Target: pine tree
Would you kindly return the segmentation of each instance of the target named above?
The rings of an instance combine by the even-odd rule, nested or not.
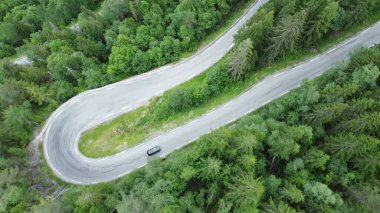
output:
[[[245,74],[251,69],[252,69],[254,64],[256,60],[256,56],[254,55],[252,51],[253,47],[252,45],[253,45],[252,41],[248,38],[239,44],[233,54],[229,64],[229,71],[234,81],[240,80],[244,78]]]
[[[338,13],[339,3],[338,1],[332,0],[326,1],[328,2],[318,0],[322,5],[323,10],[317,10],[314,12],[318,12],[315,19],[312,20],[307,23],[306,36],[306,45],[310,45],[320,40],[328,31],[329,30],[333,20],[334,20]],[[313,4],[317,5],[314,0],[309,4]],[[311,10],[313,10],[312,6],[311,5]]]
[[[266,59],[269,63],[279,57],[284,57],[288,53],[294,52],[301,38],[301,36],[304,31],[304,27],[307,11],[301,11],[294,15],[288,16],[281,20],[279,24],[274,29],[273,35],[270,39],[270,46],[266,50]]]
[[[341,135],[328,138],[325,144],[326,147],[332,154],[337,155],[345,159],[349,159],[353,157],[360,157],[365,155],[371,152],[378,150],[378,146],[380,145],[380,141],[376,138],[366,135],[355,135],[350,133],[346,135]]]
[[[234,203],[236,207],[242,211],[254,210],[257,207],[264,192],[264,186],[262,180],[259,178],[255,178],[252,173],[246,173],[238,177],[233,178],[234,183],[228,186],[229,190],[227,193],[226,197]]]

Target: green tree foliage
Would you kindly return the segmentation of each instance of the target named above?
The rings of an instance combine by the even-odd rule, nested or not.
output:
[[[333,193],[328,187],[328,186],[322,183],[318,182],[307,182],[304,186],[304,192],[307,197],[315,202],[319,204],[329,205],[333,205],[339,206],[343,204],[343,200],[341,199],[339,195]]]
[[[0,187],[8,186],[15,182],[19,179],[19,168],[17,167],[11,167],[6,169],[5,169],[0,172]]]
[[[309,17],[313,18],[316,17],[315,19],[309,20],[306,23],[305,32],[306,36],[305,41],[306,39],[306,44],[310,45],[319,40],[327,33],[331,26],[333,21],[338,14],[339,2],[332,0],[323,0],[325,1],[318,0],[317,0],[307,2],[310,4],[309,9]]]
[[[272,197],[276,197],[279,196],[279,188],[282,183],[282,179],[277,177],[273,175],[271,175],[265,178],[265,188],[266,194]]]
[[[322,105],[317,105],[314,110],[313,113],[307,114],[305,117],[308,122],[311,122],[317,124],[322,124],[329,123],[340,118],[340,117],[345,111],[348,107],[348,106],[349,105],[337,102],[335,103],[330,103]]]
[[[279,213],[277,212],[286,213],[296,213],[296,210],[291,207],[286,203],[282,201],[277,201],[275,202],[271,199],[270,199],[268,204],[264,204],[263,207],[263,212],[268,213]]]
[[[305,163],[307,167],[308,168],[319,169],[324,170],[326,165],[330,158],[330,156],[323,152],[323,151],[316,148],[312,148],[306,153],[305,158]]]
[[[52,197],[51,199],[46,201],[44,200],[37,206],[33,206],[32,211],[34,213],[52,213],[50,212],[63,213],[64,211],[62,205],[59,200],[54,200]]]
[[[353,73],[353,83],[357,85],[359,85],[365,88],[360,88],[363,89],[374,89],[377,85],[377,80],[380,75],[380,72],[378,67],[374,65],[371,64],[371,65],[364,66],[363,68],[356,70]]]
[[[65,81],[56,81],[52,87],[52,92],[55,99],[62,102],[67,100],[76,94],[75,88],[73,91],[73,86],[72,84]]]
[[[1,35],[0,36],[0,42],[9,45],[7,48],[12,48],[12,46],[17,46],[22,44],[22,39],[28,37],[30,33],[36,32],[37,30],[41,29],[43,18],[41,14],[43,11],[41,7],[36,5],[28,4],[15,4],[15,6],[10,9],[0,20],[3,20],[0,24]]]
[[[1,23],[0,24],[0,31],[2,32],[0,35],[0,41],[3,43],[11,45],[19,45],[22,38],[20,35],[18,35],[16,30],[14,26],[13,25],[8,23],[3,22]]]
[[[8,57],[16,53],[15,52],[15,51],[12,46],[7,44],[3,42],[0,42],[0,58],[3,58]],[[5,37],[1,38],[4,39],[5,39]]]
[[[262,180],[255,178],[253,174],[245,174],[240,177],[234,179],[234,184],[229,185],[229,191],[226,196],[230,200],[234,203],[235,207],[240,209],[243,211],[248,211],[246,210],[254,211],[255,208],[257,208],[264,190],[264,186]]]
[[[278,14],[278,18],[281,19],[285,17],[290,15],[294,15],[299,7],[298,6],[298,2],[295,0],[291,0],[287,2],[286,2],[279,0],[275,0],[277,1],[273,1],[273,6]]]
[[[275,26],[273,31],[273,35],[270,39],[271,45],[266,49],[267,61],[271,62],[279,57],[284,57],[287,53],[291,53],[295,51],[300,41],[302,33],[304,32],[304,26],[306,18],[307,12],[305,11],[301,11],[294,15],[288,16],[281,20],[279,24]]]
[[[153,120],[158,121],[165,119],[177,112],[182,112],[188,110],[193,106],[197,106],[201,105],[206,102],[209,98],[214,97],[221,93],[225,87],[226,87],[232,82],[229,74],[227,68],[227,64],[220,64],[212,67],[210,71],[204,76],[200,85],[181,88],[169,93],[163,97],[159,103],[154,107],[152,115],[147,115],[152,117]]]
[[[79,14],[81,6],[88,7],[92,6],[93,7],[95,6],[98,1],[96,0],[88,0],[90,1],[82,0],[49,0],[47,5],[47,9],[48,13],[46,13],[47,17],[47,19],[57,24],[67,24],[74,17]]]
[[[15,0],[9,1],[5,0],[1,2],[0,3],[0,20],[2,20],[5,15],[13,8],[26,2],[22,0]],[[33,3],[37,1],[29,1],[29,3]]]
[[[128,42],[128,38],[122,35],[120,35],[117,40],[118,46],[114,46],[112,49],[112,54],[110,57],[110,65],[108,66],[107,73],[112,76],[115,76],[120,75],[124,72],[130,72],[136,74],[138,73],[132,71],[128,64],[131,64],[133,60],[133,53],[138,49],[133,47],[127,46]]]
[[[262,48],[266,41],[267,36],[271,31],[273,29],[274,19],[274,12],[272,11],[261,10],[255,15],[245,24],[243,28],[239,29],[239,33],[235,36],[235,42],[240,43],[249,38],[252,42],[252,46],[256,51],[261,53],[262,52],[261,48]]]
[[[139,0],[135,0],[133,1],[129,1],[129,7],[132,14],[136,22],[139,22],[141,17],[141,1]]]
[[[0,107],[1,111],[2,111],[6,110],[9,106],[13,105],[17,105],[21,104],[26,100],[26,96],[25,91],[22,87],[22,85],[19,81],[11,80],[7,80],[2,84],[0,84]]]
[[[374,49],[359,48],[352,54],[351,59],[347,66],[348,66],[348,71],[353,72],[357,69],[363,68],[361,67],[372,63],[378,67],[380,66],[380,53]]]
[[[379,109],[380,106],[377,104],[380,104],[373,99],[371,98],[360,98],[362,99],[357,99],[349,103],[349,106],[345,113],[348,113],[345,115],[350,116],[348,115],[354,116],[358,116],[366,112],[373,112]]]
[[[104,2],[103,0],[101,7],[100,14],[107,22],[111,23],[116,20],[123,20],[127,15],[129,11],[128,1],[124,0],[105,0]]]
[[[353,3],[350,4],[350,14],[354,22],[362,22],[368,18],[371,14],[374,9],[376,9],[376,3],[378,3],[378,1],[374,0],[361,0],[363,1],[358,0],[354,0]]]
[[[254,169],[257,163],[257,158],[253,155],[246,154],[241,156],[240,156],[238,160],[238,162],[243,168],[248,169],[246,170]]]
[[[366,135],[359,135],[359,136],[351,134],[347,134],[329,138],[328,143],[327,141],[326,146],[330,152],[340,156],[345,159],[349,159],[353,157],[361,157],[366,155],[374,151],[378,150],[380,144],[380,140],[370,136]]]
[[[290,201],[292,203],[297,203],[304,202],[304,196],[301,190],[299,190],[296,186],[291,184],[287,184],[281,191],[280,193],[283,198]]]
[[[379,188],[377,187],[372,189],[368,186],[355,186],[349,189],[349,191],[353,199],[354,199],[358,202],[367,210],[372,212],[376,212],[380,207],[380,203],[378,202],[380,198]]]
[[[122,200],[119,205],[118,203],[117,210],[117,211],[121,213],[136,212],[143,212],[146,207],[144,203],[133,194],[126,196],[124,192],[122,195]]]
[[[255,61],[256,56],[252,52],[253,45],[251,40],[249,38],[241,42],[235,50],[229,65],[229,71],[232,77],[235,81],[243,79],[246,74],[246,72],[250,70],[254,67]]]
[[[41,29],[43,18],[41,15],[43,12],[42,8],[37,6],[19,5],[21,6],[14,7],[4,18],[4,22],[7,23],[12,24],[15,29],[17,32],[17,34],[23,38],[27,37],[29,34]]]
[[[377,131],[380,126],[380,112],[375,113],[364,114],[360,116],[360,117],[345,121],[343,121],[337,125],[335,129],[338,131],[341,131],[347,133],[354,133],[356,134],[365,133],[373,135],[379,135],[379,132]]]
[[[91,10],[84,9],[80,14],[78,18],[78,23],[80,27],[80,31],[86,35],[89,38],[93,40],[101,40],[104,34],[105,26],[105,24],[102,17],[95,12],[89,11]]]
[[[278,156],[282,159],[288,160],[290,156],[296,154],[300,151],[300,147],[301,147],[299,143],[309,143],[312,138],[312,133],[310,128],[306,127],[285,127],[282,131],[276,130],[272,133],[268,140],[268,143],[270,147],[269,151],[272,156]]]
[[[201,173],[205,180],[214,180],[218,178],[216,177],[219,177],[221,173],[221,169],[222,163],[220,160],[212,158],[207,158],[203,163],[200,173]]]
[[[366,155],[362,157],[359,157],[354,160],[355,164],[355,167],[361,170],[363,172],[361,173],[367,174],[371,177],[378,175],[380,167],[380,151],[377,151],[377,152]]]
[[[330,28],[333,32],[337,33],[342,30],[348,25],[349,21],[350,21],[348,12],[345,10],[340,6],[339,6],[336,12],[337,13],[330,26]]]
[[[48,58],[48,62],[47,67],[52,72],[54,80],[61,80],[72,83],[76,83],[76,82],[80,77],[81,60],[73,54],[61,53],[54,53]]]
[[[288,175],[296,174],[299,171],[303,169],[304,169],[304,160],[300,158],[297,158],[292,161],[288,162],[285,169],[285,173]]]
[[[120,79],[127,76],[145,72],[155,67],[160,66],[172,61],[177,60],[181,53],[194,49],[200,40],[206,36],[208,32],[220,24],[223,19],[237,2],[236,0],[228,1],[183,1],[178,4],[176,2],[162,1],[153,2],[145,1],[135,0],[129,2],[128,6],[132,17],[122,22],[119,28],[120,31],[110,57],[110,62],[106,72],[115,79]],[[114,42],[115,38],[111,40]]]
[[[24,210],[26,209],[21,206],[24,198],[24,193],[25,193],[24,189],[18,186],[10,186],[4,193],[0,201],[0,211],[4,211],[11,210],[13,209],[17,211],[16,209],[20,210]]]
[[[11,131],[10,134],[15,141],[19,141],[23,143],[24,145],[29,142],[30,137],[30,133],[32,129],[32,113],[31,104],[28,102],[24,102],[22,105],[18,106],[11,106],[5,111],[4,112],[4,127]]]

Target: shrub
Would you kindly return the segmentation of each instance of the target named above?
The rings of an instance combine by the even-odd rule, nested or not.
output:
[[[193,87],[188,88],[180,89],[170,94],[167,100],[167,103],[169,107],[169,109],[175,112],[181,111],[189,108],[196,104],[195,101],[194,94],[195,88]]]

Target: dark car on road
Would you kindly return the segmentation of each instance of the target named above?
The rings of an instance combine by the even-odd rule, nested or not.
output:
[[[147,155],[151,156],[161,151],[161,148],[158,146],[156,146],[148,150],[147,151]]]

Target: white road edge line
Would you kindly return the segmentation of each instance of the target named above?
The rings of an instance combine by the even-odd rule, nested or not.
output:
[[[226,123],[229,124],[235,121],[237,119],[231,119],[231,120]]]
[[[116,87],[115,85],[111,85],[113,86],[109,86],[104,89],[109,90],[110,90]]]
[[[270,102],[272,101],[267,101],[260,106],[264,106]]]
[[[80,99],[81,98],[77,98],[75,99],[72,101],[71,101],[69,105],[71,105],[79,101]]]
[[[108,114],[103,118],[109,118],[113,116],[114,115],[116,114],[114,113],[110,113]]]
[[[313,62],[319,59],[319,56],[315,57],[311,60],[309,61],[312,62]]]
[[[137,102],[142,103],[143,103],[147,101],[148,99],[149,101],[149,98],[145,98],[143,99],[142,99]]]
[[[257,87],[263,84],[263,82],[264,84],[266,80],[263,80],[261,81],[254,86],[255,87]]]
[[[339,46],[337,47],[336,47],[328,51],[326,54],[328,54],[338,49],[339,48],[341,47]]]
[[[140,147],[144,145],[144,143],[142,143],[140,144],[135,146],[135,148],[136,148]]]
[[[62,114],[63,111],[65,111],[61,109],[56,113],[55,118],[56,120],[58,118],[60,114]]]
[[[198,136],[194,138],[189,141],[190,143],[195,141],[199,139],[201,137],[199,136]]]
[[[343,46],[355,40],[356,39],[352,38],[348,40],[343,43]]]
[[[282,94],[281,93],[279,97],[281,97],[288,93],[288,91],[284,92]]]
[[[364,34],[369,31],[372,27],[369,28],[361,32],[361,34]]]
[[[132,107],[130,106],[132,105],[128,105],[123,107],[122,106],[122,111],[126,110]]]
[[[99,91],[96,91],[89,93],[88,96],[92,96],[99,93]]]

